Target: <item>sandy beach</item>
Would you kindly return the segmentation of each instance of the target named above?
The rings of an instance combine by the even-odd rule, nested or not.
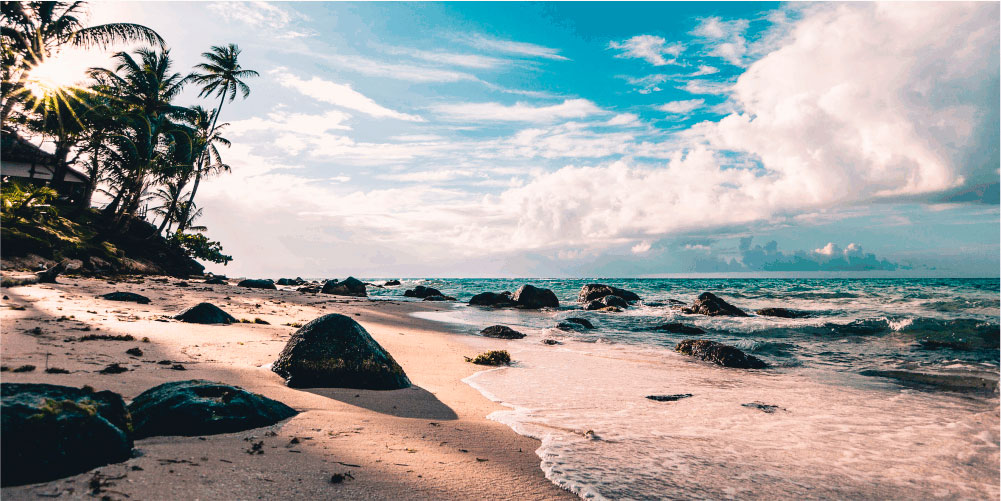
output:
[[[11,369],[29,364],[37,368],[25,373],[3,372],[3,382],[38,382],[115,391],[128,401],[149,388],[168,381],[202,379],[236,385],[282,402],[300,411],[299,415],[274,426],[237,433],[196,437],[155,437],[136,441],[134,458],[61,480],[2,489],[3,499],[110,497],[114,499],[264,499],[305,497],[367,499],[573,499],[573,495],[548,482],[539,467],[538,442],[485,417],[501,407],[461,381],[481,369],[463,360],[479,351],[446,325],[414,318],[410,313],[442,308],[430,303],[369,300],[283,290],[263,290],[191,282],[186,288],[173,278],[146,277],[117,282],[60,276],[59,283],[5,288],[1,312],[3,365]],[[415,386],[404,390],[292,389],[267,368],[296,329],[283,323],[305,323],[328,312],[353,316],[402,366]],[[261,319],[271,325],[244,323],[222,326],[183,323],[169,318],[183,309],[202,301],[212,302],[239,319]],[[96,297],[115,290],[143,294],[153,300],[147,305],[109,301]],[[76,341],[85,334],[132,335],[136,341]],[[116,361],[130,370],[120,374],[101,374],[97,371]],[[354,478],[331,484],[331,476],[340,473]],[[263,442],[263,454],[248,454],[257,442]],[[67,374],[46,374],[46,367],[69,370]],[[137,346],[143,356],[125,354]],[[505,340],[494,340],[501,350]]]

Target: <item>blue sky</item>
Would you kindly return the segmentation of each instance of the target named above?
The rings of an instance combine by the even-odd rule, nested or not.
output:
[[[234,146],[223,154],[234,173],[208,181],[199,196],[209,237],[220,240],[235,262],[212,271],[252,276],[648,276],[699,273],[857,273],[885,276],[998,276],[999,251],[998,170],[999,102],[998,4],[908,4],[652,3],[149,3],[94,3],[92,22],[133,21],[155,28],[168,41],[179,71],[188,71],[211,44],[239,43],[244,66],[261,71],[249,99],[227,104],[222,113]],[[101,64],[102,55],[66,53],[64,59],[82,67]],[[180,101],[199,102],[192,87]]]

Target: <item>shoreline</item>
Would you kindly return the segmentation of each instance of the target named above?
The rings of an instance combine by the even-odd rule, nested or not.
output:
[[[202,379],[236,385],[288,404],[302,413],[271,427],[203,437],[154,437],[136,441],[137,458],[46,483],[2,488],[3,498],[22,499],[44,496],[79,497],[91,492],[88,484],[98,470],[107,481],[101,492],[114,498],[239,498],[313,496],[377,499],[468,499],[472,498],[577,499],[546,479],[535,452],[541,442],[521,435],[504,424],[485,418],[492,412],[505,409],[462,380],[483,369],[462,359],[479,353],[473,343],[464,342],[461,330],[443,323],[417,318],[410,313],[445,309],[441,304],[361,299],[195,283],[179,288],[177,279],[156,277],[134,278],[118,282],[90,278],[60,277],[59,283],[4,288],[2,363],[13,368],[30,363],[38,368],[26,373],[4,372],[3,382],[39,382],[114,391],[128,400],[151,387],[168,381]],[[354,317],[402,366],[415,386],[405,390],[382,391],[329,388],[295,390],[266,368],[296,329],[282,323],[307,322],[327,312]],[[163,319],[201,301],[212,302],[239,319],[262,319],[271,325],[244,323],[221,326],[189,324]],[[137,292],[153,299],[149,305],[106,301],[95,297],[111,291]],[[88,333],[133,335],[137,341],[65,341],[80,337],[89,326]],[[130,370],[118,375],[100,375],[97,370],[117,361]],[[335,485],[328,480],[334,473],[350,473],[354,479]],[[264,442],[262,455],[247,455],[251,440]],[[155,363],[166,359],[186,367],[183,371]],[[45,366],[70,370],[68,374],[45,374]],[[126,349],[141,347],[143,357],[125,355]],[[495,349],[503,349],[504,340],[492,340]]]

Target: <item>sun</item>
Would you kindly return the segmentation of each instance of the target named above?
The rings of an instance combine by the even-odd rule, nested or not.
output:
[[[25,82],[25,86],[35,97],[40,99],[59,92],[63,89],[75,86],[85,78],[80,67],[71,60],[66,58],[54,57],[46,60],[31,70]]]

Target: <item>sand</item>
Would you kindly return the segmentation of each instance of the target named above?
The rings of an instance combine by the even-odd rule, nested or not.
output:
[[[310,497],[354,499],[574,499],[544,478],[535,452],[539,443],[485,417],[500,407],[460,380],[482,369],[463,360],[479,351],[468,338],[444,324],[413,318],[410,313],[443,309],[442,304],[388,301],[302,293],[291,290],[263,290],[190,282],[188,287],[179,286],[176,278],[148,277],[117,282],[61,276],[58,283],[7,288],[0,312],[0,355],[4,366],[36,365],[32,373],[3,372],[3,382],[38,382],[115,391],[128,401],[150,387],[173,380],[203,379],[236,385],[288,404],[302,413],[272,427],[204,437],[155,437],[136,441],[134,459],[47,483],[4,488],[0,494],[6,500],[57,496],[61,499],[90,497],[97,472],[99,495],[119,499],[269,499]],[[292,389],[267,368],[296,329],[283,323],[305,323],[328,312],[353,316],[402,366],[415,386],[404,390]],[[170,319],[178,311],[202,301],[212,302],[239,319],[261,319],[271,324],[190,325]],[[111,291],[137,292],[153,300],[149,305],[109,301],[96,297]],[[137,341],[74,341],[85,334],[133,335]],[[130,370],[118,375],[99,375],[98,370],[116,361]],[[332,484],[332,475],[348,473],[354,478]],[[46,366],[70,370],[68,374],[45,374]],[[165,360],[184,366],[183,372],[157,363]],[[263,442],[263,454],[247,453],[257,442]],[[135,346],[144,352],[139,358],[124,353]],[[504,349],[505,340],[496,340],[496,349]]]

